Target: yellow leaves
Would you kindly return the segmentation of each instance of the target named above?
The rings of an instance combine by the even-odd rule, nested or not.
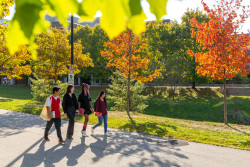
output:
[[[147,77],[141,76],[134,76],[134,78],[138,80],[140,82],[146,83],[149,82],[153,81],[153,79],[159,77],[160,73],[159,74],[158,70],[155,70],[155,72]]]
[[[10,11],[10,7],[13,6],[14,2],[14,0],[0,0],[0,5],[1,3],[0,8],[0,19],[2,19],[7,16],[9,15]]]
[[[76,42],[74,44],[74,56],[75,60],[74,61],[77,66],[78,67],[87,67],[89,66],[94,67],[93,61],[90,57],[90,54],[89,53],[85,54],[82,54],[82,50],[83,48],[80,41]],[[73,68],[76,69],[77,69],[77,68]],[[80,70],[79,71],[80,73]]]
[[[69,33],[67,31],[58,29],[50,29],[50,33],[44,33],[42,34],[36,38],[38,57],[36,62],[35,60],[35,66],[34,70],[37,74],[46,78],[52,78],[57,79],[58,75],[64,75],[68,74],[69,70],[70,61],[71,53],[71,49],[68,38]],[[80,72],[79,68],[84,67],[93,66],[93,64],[92,60],[89,55],[90,54],[82,54],[82,50],[83,48],[81,44],[81,41],[76,41],[78,42],[74,42],[74,70],[75,74],[79,73]]]
[[[21,79],[22,77],[22,75],[30,75],[31,73],[31,69],[29,64],[27,63],[30,61],[31,57],[29,54],[26,46],[21,46],[17,52],[13,54],[10,54],[6,46],[6,41],[2,40],[0,42],[0,67],[1,65],[0,75],[5,75],[9,78],[15,77],[13,78]]]

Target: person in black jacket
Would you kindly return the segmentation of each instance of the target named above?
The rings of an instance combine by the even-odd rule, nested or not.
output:
[[[74,121],[75,115],[75,113],[78,112],[78,105],[76,97],[74,93],[74,86],[72,85],[68,85],[67,90],[63,98],[63,102],[62,106],[63,106],[64,115],[68,117],[69,121],[67,133],[67,139],[72,140],[73,140],[72,135],[73,137],[74,127],[75,119]]]
[[[89,115],[93,113],[92,105],[91,101],[91,97],[89,91],[89,85],[84,83],[83,82],[81,94],[79,95],[78,100],[79,105],[79,109],[83,109],[84,110],[84,114],[85,120],[83,125],[82,134],[83,137],[88,137],[87,133],[86,132],[87,126],[89,119]]]

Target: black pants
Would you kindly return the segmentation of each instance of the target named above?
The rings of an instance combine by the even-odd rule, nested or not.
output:
[[[61,132],[61,118],[52,118],[49,122],[48,120],[46,126],[45,131],[45,135],[44,133],[45,137],[48,137],[49,130],[50,130],[54,122],[54,124],[56,129],[57,135],[58,138],[62,139]]]
[[[67,116],[69,120],[67,133],[67,137],[72,137],[74,132],[75,117],[75,112],[69,112],[68,111]]]

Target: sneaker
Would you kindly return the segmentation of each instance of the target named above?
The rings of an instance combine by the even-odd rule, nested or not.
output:
[[[82,131],[82,136],[84,137],[88,137],[87,133],[85,132],[87,131]]]
[[[59,143],[60,145],[64,145],[65,144],[65,140],[64,142],[63,140],[59,138]]]
[[[110,135],[107,131],[105,134],[104,132],[104,136],[110,137]]]
[[[92,126],[91,131],[92,136],[94,133],[94,128]]]
[[[47,142],[51,141],[50,140],[49,138],[44,136],[43,140]]]
[[[73,137],[69,137],[68,135],[67,139],[69,140],[73,140]]]

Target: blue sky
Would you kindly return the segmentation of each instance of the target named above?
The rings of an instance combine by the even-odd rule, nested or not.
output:
[[[203,8],[201,2],[201,0],[169,0],[167,6],[167,15],[166,15],[162,18],[167,19],[176,20],[179,22],[181,21],[181,17],[187,9],[187,8],[194,9],[198,8],[202,10]],[[147,17],[147,20],[155,20],[155,16],[150,12],[149,5],[146,0],[141,0],[142,5]],[[247,19],[241,31],[245,32],[246,33],[249,29],[250,31],[250,18]],[[216,4],[215,0],[203,0],[210,6],[213,6],[211,5]],[[13,16],[15,11],[13,7],[11,10],[11,14],[6,19],[10,20]],[[243,0],[243,4],[246,5],[250,5],[250,0]],[[101,12],[99,12],[98,11],[97,16],[101,16]],[[82,0],[78,0],[80,1]]]

